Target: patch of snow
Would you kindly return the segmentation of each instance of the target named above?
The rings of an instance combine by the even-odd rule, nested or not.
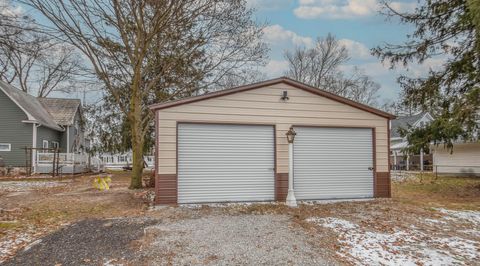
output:
[[[306,220],[324,227],[330,228],[339,233],[339,241],[342,245],[339,254],[351,262],[358,265],[449,265],[454,264],[463,265],[467,264],[465,260],[475,261],[480,259],[480,254],[477,247],[480,243],[470,240],[457,237],[439,237],[424,233],[416,229],[402,230],[394,230],[394,233],[386,233],[367,231],[358,225],[346,220],[331,217],[323,218],[313,217]]]
[[[244,206],[248,206],[262,204],[277,205],[280,203],[276,202],[233,202],[229,203],[215,203],[195,204],[181,204],[178,206],[191,209],[196,209],[201,208],[205,206],[215,208],[239,207]]]
[[[425,222],[433,224],[447,224],[447,222],[436,219],[430,219],[428,218],[424,220]]]
[[[14,192],[19,191],[25,191],[44,188],[49,188],[56,187],[64,185],[66,185],[66,182],[46,181],[1,181],[0,184],[0,191]]]
[[[480,237],[480,230],[474,229],[464,229],[466,230],[461,230],[458,232],[464,233],[468,235],[471,235],[475,237]]]
[[[452,220],[458,219],[469,222],[476,225],[480,225],[480,211],[461,211],[449,210],[440,208],[436,208],[436,210],[444,214],[449,215],[443,218]]]
[[[399,171],[394,170],[392,171],[391,172],[391,177],[392,181],[397,182],[402,182],[410,180],[416,179],[418,172],[413,172]]]
[[[480,258],[479,254],[480,250],[477,249],[478,243],[474,241],[465,239],[458,237],[451,237],[449,238],[445,238],[437,239],[439,244],[444,245],[446,245],[455,252],[469,258],[473,260],[476,259],[480,259]]]
[[[7,236],[0,240],[0,264],[2,263],[12,256],[17,249],[26,245],[31,242],[33,240],[30,234],[24,233],[22,234],[15,235],[9,236]]]
[[[296,201],[300,204],[306,205],[325,204],[329,204],[347,202],[357,202],[372,201],[376,199],[374,198],[364,198],[362,199],[343,199],[325,200],[314,200],[300,201]]]
[[[24,248],[24,251],[26,251],[30,249],[34,246],[42,242],[42,239],[37,239],[39,240],[36,240],[29,244]]]
[[[334,218],[335,217],[319,218],[317,217],[307,218],[307,222],[315,223],[317,224],[321,224],[325,227],[326,227],[334,229],[354,229],[358,228],[358,225],[352,223],[346,220]]]

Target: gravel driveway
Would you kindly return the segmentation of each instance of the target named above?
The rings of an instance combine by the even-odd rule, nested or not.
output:
[[[127,218],[104,220],[85,220],[69,226],[47,236],[19,253],[12,259],[1,265],[121,265],[233,265],[319,265],[334,264],[324,260],[324,252],[310,244],[309,236],[297,227],[292,227],[290,219],[283,215],[257,215],[243,214],[241,215],[208,215],[197,218],[187,218],[176,220],[144,218]]]
[[[135,219],[127,218],[122,219],[90,220],[85,220],[66,227],[45,237],[35,244],[18,253],[14,258],[1,265],[96,265],[109,264],[113,265],[136,259],[136,248],[133,241],[139,239],[143,236],[145,227],[156,221],[142,218]]]
[[[287,216],[281,215],[215,215],[197,218],[193,218],[146,227],[146,237],[150,242],[147,249],[142,251],[147,258],[150,265],[278,265],[321,265],[332,264],[325,260],[322,251],[309,244],[309,237],[300,228],[291,226],[291,222]]]

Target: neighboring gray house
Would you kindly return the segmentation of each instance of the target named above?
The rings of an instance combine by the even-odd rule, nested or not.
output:
[[[421,168],[423,167],[422,163],[428,159],[430,164],[432,160],[431,155],[424,158],[422,154],[416,155],[404,156],[402,149],[408,147],[408,141],[404,138],[400,136],[399,129],[411,127],[415,128],[422,127],[427,124],[434,120],[430,113],[426,112],[422,112],[417,114],[408,116],[401,116],[391,121],[390,143],[391,157],[390,161],[394,169],[400,168],[403,169],[409,169],[413,166],[417,168]]]
[[[78,153],[83,151],[84,143],[85,142],[82,123],[82,110],[80,100],[76,99],[42,98],[36,98],[0,80],[0,155],[3,159],[5,166],[20,167],[24,167],[27,161],[25,147],[48,148],[59,148],[61,153]],[[32,156],[32,165],[35,165],[36,156]]]

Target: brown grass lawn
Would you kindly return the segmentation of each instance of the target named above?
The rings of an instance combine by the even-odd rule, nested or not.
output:
[[[392,183],[392,199],[328,204],[302,205],[298,208],[291,209],[282,204],[257,204],[223,208],[212,208],[207,206],[194,210],[187,208],[166,208],[155,211],[147,211],[149,202],[146,195],[153,193],[153,189],[132,190],[128,189],[130,175],[127,171],[113,172],[111,189],[107,191],[97,191],[92,185],[95,175],[80,176],[75,178],[53,179],[43,179],[39,182],[59,184],[60,186],[50,187],[28,188],[29,184],[38,183],[38,180],[14,180],[15,185],[20,185],[19,189],[9,187],[11,180],[0,180],[0,261],[14,255],[15,251],[30,243],[36,239],[65,225],[85,219],[142,216],[146,215],[167,220],[186,219],[203,215],[226,214],[236,215],[247,214],[278,214],[289,215],[294,223],[304,228],[316,239],[321,234],[321,240],[317,244],[331,251],[333,260],[343,261],[336,252],[339,248],[336,234],[329,229],[321,228],[305,221],[310,217],[335,217],[348,220],[361,225],[367,229],[382,232],[389,232],[394,228],[407,230],[412,224],[427,231],[436,229],[424,222],[428,218],[438,218],[442,216],[434,208],[441,208],[463,210],[480,210],[480,178],[452,177],[442,177],[436,178],[430,174],[413,176],[404,181]],[[2,244],[17,240],[16,248],[2,254]],[[454,235],[458,225],[453,224],[447,228]]]
[[[401,203],[425,206],[428,207],[443,207],[453,209],[480,210],[480,177],[440,177],[436,178],[431,174],[417,174],[406,180],[401,182],[393,182],[392,187],[393,199]]]
[[[147,208],[146,197],[150,190],[146,189],[140,190],[132,190],[128,189],[130,178],[129,172],[118,172],[112,173],[112,181],[110,190],[104,191],[99,191],[93,187],[93,180],[99,175],[91,175],[38,180],[39,179],[0,180],[0,246],[2,241],[13,241],[25,234],[27,238],[36,238],[58,229],[59,227],[85,219],[121,217],[142,215]],[[61,186],[32,188],[30,185],[41,182],[59,184]],[[19,239],[19,248],[31,241]],[[0,251],[0,263],[3,257]],[[12,183],[17,187],[11,188]]]

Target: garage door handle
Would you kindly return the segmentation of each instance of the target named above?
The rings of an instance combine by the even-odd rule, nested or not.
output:
[[[374,167],[369,167],[368,170],[372,170],[370,171],[374,170]]]

